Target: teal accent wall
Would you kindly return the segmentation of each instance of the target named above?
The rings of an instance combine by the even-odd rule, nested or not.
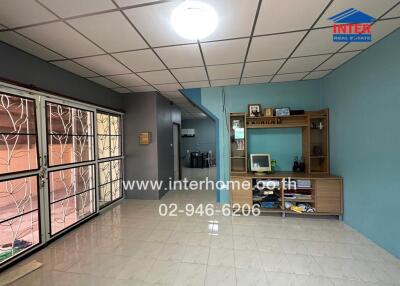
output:
[[[400,29],[383,40],[357,56],[325,78],[321,80],[321,91],[323,105],[330,108],[330,136],[331,172],[344,177],[344,218],[345,222],[385,248],[396,256],[400,257],[400,120],[399,112],[400,108]]]
[[[274,170],[277,171],[291,171],[292,169],[294,158],[296,156],[300,159],[302,155],[302,130],[299,128],[287,128],[283,129],[248,129],[248,154],[260,154],[267,153],[271,154],[271,160],[277,160],[277,165]]]

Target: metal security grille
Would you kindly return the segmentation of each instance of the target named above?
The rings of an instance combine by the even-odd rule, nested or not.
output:
[[[123,161],[122,152],[122,123],[121,116],[116,114],[101,112],[97,111],[97,127],[99,171],[99,203],[101,208],[119,199],[123,196],[122,187],[122,159]]]
[[[39,153],[36,108],[37,98],[33,97],[24,97],[0,92],[0,265],[22,254],[37,245],[41,243],[40,211],[39,186]]]
[[[97,107],[52,95],[34,91],[9,84],[0,82],[0,270],[22,256],[27,255],[41,245],[63,234],[69,229],[82,223],[99,212],[100,208],[104,208],[123,197],[122,187],[123,169],[122,134],[122,114],[108,113],[107,108],[97,112]]]

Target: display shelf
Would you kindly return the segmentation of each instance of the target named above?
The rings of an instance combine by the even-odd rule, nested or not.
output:
[[[284,198],[284,201],[293,202],[297,202],[302,203],[300,202],[309,203],[313,203],[316,201],[312,198],[313,199],[308,199],[292,198]]]

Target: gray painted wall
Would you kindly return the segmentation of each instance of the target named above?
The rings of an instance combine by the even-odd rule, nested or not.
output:
[[[0,42],[0,77],[10,80],[19,82],[28,85],[33,85],[36,87],[64,95],[76,99],[111,108],[118,109],[122,109],[122,95],[86,79],[64,70],[54,65],[48,63],[38,58],[4,43]]]
[[[124,108],[126,112],[124,126],[125,166],[125,180],[162,180],[167,183],[169,178],[173,176],[173,165],[172,130],[173,122],[180,123],[180,112],[175,105],[171,105],[168,100],[154,92],[140,93],[133,95],[126,95],[123,101]],[[165,185],[162,189],[142,191],[136,189],[132,191],[126,191],[127,198],[153,199],[160,199],[168,190]],[[143,131],[148,131],[152,132],[152,143],[149,145],[139,145],[138,140],[138,134]]]
[[[180,124],[180,116],[176,116],[180,114],[175,105],[173,105],[165,98],[161,96],[157,96],[157,120],[158,154],[158,176],[159,180],[166,182],[173,178],[174,173],[173,150],[173,122]],[[168,190],[162,189],[160,192],[160,197],[164,195]]]
[[[181,138],[181,155],[183,159],[187,154],[189,149],[189,153],[195,151],[207,152],[211,150],[215,156],[216,139],[215,138],[215,122],[211,119],[207,118],[205,119],[188,119],[182,120],[182,129],[195,129],[195,137],[185,137]],[[184,160],[186,166],[188,164],[188,159]]]
[[[125,111],[124,126],[125,176],[125,180],[158,180],[157,137],[156,94],[152,92],[148,93],[140,93],[133,95],[126,95],[123,101]],[[136,189],[134,191],[126,190],[125,194],[127,198],[134,198],[155,199],[159,199],[159,190],[154,190],[140,191]],[[140,145],[138,141],[139,132],[149,131],[152,135],[152,142],[148,145]]]

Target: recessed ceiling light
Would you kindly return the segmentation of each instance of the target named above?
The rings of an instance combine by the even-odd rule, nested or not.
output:
[[[209,5],[205,3],[199,1],[195,1],[187,0],[182,3],[174,9],[171,15],[171,23],[173,27],[177,34],[184,38],[192,40],[196,40],[204,38],[208,36],[215,31],[218,23],[218,18],[217,14],[213,8]]]

